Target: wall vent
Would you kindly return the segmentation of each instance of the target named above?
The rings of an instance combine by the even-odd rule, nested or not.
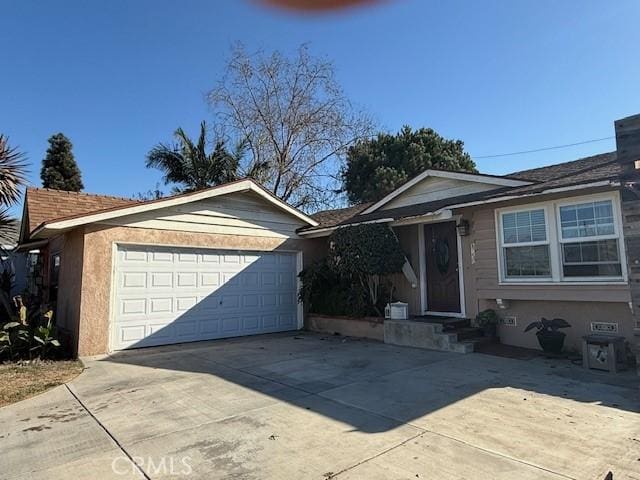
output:
[[[591,322],[591,331],[599,333],[609,333],[611,334],[618,333],[618,323],[606,322]]]
[[[502,319],[502,324],[506,326],[517,326],[517,317],[513,315],[511,316],[504,316]]]

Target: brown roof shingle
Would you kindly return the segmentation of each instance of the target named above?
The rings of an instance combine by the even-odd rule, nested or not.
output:
[[[367,214],[360,213],[371,204],[363,204],[341,209],[315,213],[314,218],[322,224],[315,227],[306,227],[300,230],[309,231],[324,228],[386,218],[404,218],[432,213],[445,207],[468,202],[473,202],[494,199],[504,196],[521,195],[533,195],[554,188],[584,184],[604,180],[614,180],[620,177],[620,167],[616,160],[616,152],[610,152],[563,163],[512,173],[504,177],[530,181],[535,182],[530,185],[515,187],[503,187],[467,195],[448,198],[431,202],[410,205],[393,209],[380,210]]]
[[[43,223],[52,220],[76,215],[80,215],[105,209],[123,207],[138,204],[138,200],[116,197],[58,190],[43,188],[27,188],[25,200],[26,210],[28,214],[28,233],[32,232],[37,227]]]

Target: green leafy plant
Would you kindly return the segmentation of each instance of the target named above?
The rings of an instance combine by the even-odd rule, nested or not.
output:
[[[543,317],[540,321],[531,322],[525,329],[524,332],[536,329],[536,335],[540,345],[543,350],[550,353],[561,353],[566,334],[559,331],[559,329],[572,327],[569,323],[563,319],[559,318],[555,318],[550,320]]]
[[[339,276],[349,278],[361,284],[368,294],[369,302],[378,315],[382,315],[378,307],[381,278],[388,275],[401,272],[405,261],[405,255],[401,248],[395,233],[387,226],[382,224],[363,224],[336,229],[330,238],[329,264]]]
[[[330,247],[328,257],[308,267],[300,275],[303,285],[299,297],[316,313],[360,316],[369,315],[380,315],[386,300],[392,298],[393,286],[388,275],[401,272],[405,261],[405,256],[394,233],[389,227],[378,223],[339,228],[330,238]]]
[[[536,321],[532,322],[525,328],[524,332],[527,332],[535,328],[537,330],[536,334],[543,334],[552,332],[556,332],[562,328],[568,328],[572,326],[562,318],[556,318],[549,320],[543,317],[540,321]]]
[[[29,341],[29,333],[21,323],[13,321],[5,323],[0,331],[0,354],[4,354],[11,360],[16,359],[19,355],[21,350],[24,350]]]
[[[495,310],[491,309],[487,309],[478,313],[475,318],[475,324],[482,329],[485,336],[492,337],[496,336],[497,326],[500,322],[500,317]]]
[[[55,329],[52,321],[53,313],[52,311],[48,311],[43,315],[47,320],[46,324],[38,326],[34,329],[32,340],[38,344],[30,348],[31,353],[39,351],[39,357],[42,359],[46,358],[52,347],[60,347],[60,342],[53,336]]]
[[[21,298],[17,296],[15,304],[17,311],[10,321],[5,323],[0,330],[0,359],[17,360],[31,360],[35,357],[43,360],[52,356],[52,350],[61,346],[56,336],[57,333],[53,319],[53,312],[38,304],[32,304],[28,307],[23,304]]]
[[[340,277],[328,264],[327,257],[310,265],[299,274],[303,284],[299,294],[299,299],[313,312],[328,315],[337,315],[360,316],[367,314],[367,306],[365,296],[360,285],[355,285],[348,279]]]

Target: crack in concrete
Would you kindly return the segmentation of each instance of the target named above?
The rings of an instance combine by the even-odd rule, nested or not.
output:
[[[422,436],[426,433],[433,434],[456,442],[477,450],[506,459],[571,480],[580,480],[559,472],[506,455],[500,452],[489,450],[462,440],[439,432],[426,429],[418,426],[410,422],[404,422],[392,417],[373,412],[361,407],[343,402],[323,396],[322,394],[332,390],[346,386],[358,382],[356,381],[350,382],[340,386],[331,388],[318,392],[310,392],[299,387],[275,380],[235,367],[190,353],[192,355],[202,360],[216,365],[220,365],[230,369],[290,388],[294,389],[336,404],[359,410],[369,415],[373,416],[402,425],[408,425],[420,431],[421,432],[375,455],[341,471],[333,474],[329,478],[334,478],[358,466],[368,462],[385,454],[401,446],[414,439]],[[446,361],[451,359],[445,359],[434,362],[437,363]],[[390,375],[404,370],[400,370],[388,373]],[[408,369],[409,370],[422,368],[421,366]]]
[[[131,462],[136,468],[143,477],[147,480],[152,480],[143,469],[135,462],[133,458],[125,449],[112,433],[104,426],[72,390],[66,382],[64,385],[70,394],[86,412],[96,423],[114,442],[120,450]]]

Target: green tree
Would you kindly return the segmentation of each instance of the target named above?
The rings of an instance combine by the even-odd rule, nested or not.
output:
[[[58,133],[53,135],[48,139],[49,145],[44,159],[43,159],[41,171],[41,179],[45,188],[78,192],[84,188],[79,168],[72,152],[72,144],[68,138],[62,133]]]
[[[422,128],[414,131],[408,126],[404,126],[398,134],[379,133],[375,138],[360,141],[348,150],[346,167],[342,173],[343,188],[350,202],[355,203],[371,202],[379,200],[398,187],[423,171],[430,168],[447,170],[476,172],[475,164],[465,149],[462,141],[445,139],[432,129]]]
[[[206,122],[203,121],[200,126],[200,134],[196,143],[180,127],[173,133],[177,143],[170,145],[161,143],[152,148],[147,155],[146,164],[147,168],[155,168],[163,172],[163,181],[167,184],[176,184],[175,191],[180,192],[199,190],[238,179],[238,168],[244,149],[242,144],[238,145],[233,153],[228,152],[224,141],[219,139],[213,142],[213,148],[208,152],[208,134]]]

